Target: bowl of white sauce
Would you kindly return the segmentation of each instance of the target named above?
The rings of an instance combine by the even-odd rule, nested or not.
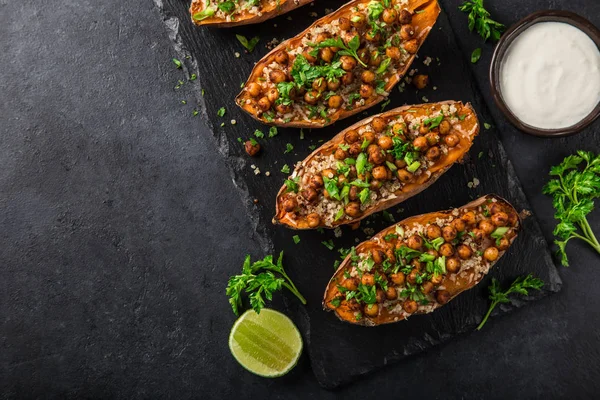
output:
[[[515,24],[503,35],[494,52],[490,69],[490,83],[495,102],[514,126],[527,133],[547,137],[560,137],[577,133],[593,122],[600,114],[600,30],[581,16],[567,11],[549,10],[534,13]]]

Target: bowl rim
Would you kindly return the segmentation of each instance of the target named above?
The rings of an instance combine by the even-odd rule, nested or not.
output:
[[[493,53],[489,71],[489,78],[492,95],[496,104],[511,123],[520,130],[529,134],[541,137],[564,137],[578,133],[595,121],[600,115],[600,101],[596,106],[587,116],[577,123],[568,127],[556,129],[545,129],[526,124],[513,114],[503,99],[500,87],[500,67],[507,50],[515,39],[526,29],[537,23],[544,22],[560,22],[567,23],[583,31],[596,45],[600,52],[600,30],[588,20],[573,12],[562,10],[543,10],[532,13],[514,24],[502,35]]]

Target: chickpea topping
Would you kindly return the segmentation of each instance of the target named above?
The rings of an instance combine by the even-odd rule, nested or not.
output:
[[[285,72],[281,70],[272,70],[269,75],[270,80],[275,83],[277,84],[278,83],[285,82],[287,77],[286,76]]]
[[[257,103],[259,108],[264,112],[268,111],[271,107],[271,103],[267,97],[262,97]]]
[[[413,140],[413,145],[416,149],[420,151],[424,151],[427,149],[428,145],[427,139],[421,135]]]
[[[313,91],[307,91],[304,97],[305,102],[311,105],[313,105],[317,103],[318,102],[318,98],[319,96],[317,92]]]
[[[336,174],[335,170],[331,169],[332,168],[328,168],[321,171],[321,175],[330,179],[332,179]]]
[[[351,291],[354,291],[358,289],[358,286],[359,282],[357,278],[347,278],[342,282],[341,286]]]
[[[351,15],[350,20],[352,24],[355,28],[359,29],[365,26],[366,22],[365,18],[363,14],[359,12],[356,12]]]
[[[480,242],[483,238],[485,235],[485,234],[481,229],[475,228],[471,231],[474,240],[477,242]]]
[[[385,9],[382,15],[382,20],[387,24],[392,24],[397,20],[398,16],[397,12],[393,9],[391,8],[387,8],[389,9]]]
[[[244,147],[247,154],[252,157],[256,155],[260,150],[261,149],[260,144],[256,143],[257,144],[254,144],[249,140],[244,143]]]
[[[445,241],[449,242],[455,239],[457,235],[457,232],[455,228],[450,225],[446,225],[442,230],[442,235]]]
[[[454,257],[446,259],[446,270],[450,273],[457,273],[460,269],[461,264],[460,260]]]
[[[368,152],[369,154],[369,158],[368,156],[369,161],[373,163],[378,165],[384,163],[386,158],[384,154],[378,146],[377,147],[377,148],[373,150]]]
[[[375,81],[376,77],[375,73],[369,70],[364,70],[361,75],[361,78],[364,83],[371,83]]]
[[[481,229],[485,235],[490,235],[495,229],[496,228],[494,224],[489,220],[481,220],[479,224],[479,229]]]
[[[380,51],[375,50],[371,52],[371,53],[368,65],[378,67],[381,63],[383,59],[383,58],[379,52]]]
[[[320,93],[326,90],[327,86],[327,84],[324,78],[321,77],[312,82],[312,87],[316,92]]]
[[[415,300],[405,300],[402,305],[403,308],[406,313],[411,314],[412,314],[418,310],[418,306]]]
[[[377,290],[376,288],[376,302],[379,303],[383,303],[385,300],[385,292],[382,290],[378,288]]]
[[[440,158],[441,154],[440,148],[436,146],[432,146],[434,147],[429,148],[426,153],[426,156],[429,160],[434,161],[438,160]]]
[[[359,135],[357,131],[353,130],[348,130],[344,135],[344,139],[347,143],[351,144],[358,141],[359,139]]]
[[[399,48],[394,46],[391,46],[386,49],[386,56],[393,60],[399,60],[401,57],[401,52]]]
[[[476,222],[476,216],[474,212],[472,211],[468,211],[468,212],[462,215],[461,219],[468,225],[474,225]]]
[[[404,135],[404,134],[407,130],[407,127],[405,123],[397,123],[393,125],[392,129],[392,133],[397,136]]]
[[[333,59],[335,55],[334,51],[329,47],[326,47],[319,50],[319,57],[324,61],[328,63],[330,63]]]
[[[466,224],[464,220],[460,219],[454,219],[451,223],[451,225],[455,228],[457,232],[463,232],[466,228]]]
[[[409,24],[408,24],[401,26],[400,35],[403,41],[404,40],[408,40],[412,38],[415,34],[415,31],[413,26]]]
[[[340,80],[338,79],[333,79],[327,82],[327,88],[331,91],[336,91],[340,86]]]
[[[365,35],[365,39],[370,42],[378,42],[381,38],[381,37],[380,33],[373,30],[369,30]]]
[[[312,188],[307,188],[301,191],[301,195],[310,203],[312,203],[318,199],[318,194],[316,190]]]
[[[404,49],[409,53],[411,54],[415,54],[418,50],[419,46],[418,40],[416,39],[411,39],[403,44]]]
[[[347,154],[343,149],[339,148],[334,152],[334,155],[335,159],[339,160],[343,160],[347,158]]]
[[[328,106],[333,109],[336,109],[341,107],[343,102],[343,98],[341,96],[337,95],[332,95],[328,100]]]
[[[387,168],[384,166],[378,166],[372,169],[372,175],[374,179],[382,181],[387,179]]]
[[[430,131],[428,127],[424,125],[421,125],[419,128],[419,134],[424,135],[426,135]]]
[[[342,69],[346,71],[350,71],[355,68],[357,62],[356,61],[353,57],[349,56],[342,56],[340,57],[341,65]]]
[[[455,251],[453,245],[449,243],[444,243],[444,244],[440,246],[439,252],[442,256],[449,257],[453,256]]]
[[[348,151],[350,155],[356,156],[361,153],[361,143],[357,142],[355,142],[350,146],[349,151]]]
[[[261,84],[255,83],[257,82],[252,82],[246,86],[246,90],[250,96],[254,97],[258,97],[260,94],[262,89],[260,85]]]
[[[279,97],[279,93],[277,89],[278,88],[272,88],[268,90],[267,96],[268,100],[272,103],[274,103]]]
[[[442,231],[440,227],[435,224],[431,224],[427,226],[426,231],[427,237],[432,240],[437,238],[441,236],[442,235]]]
[[[383,254],[384,253],[380,250],[374,250],[372,254],[373,261],[378,265],[382,263],[384,259]]]
[[[318,213],[310,213],[312,214],[308,214],[306,218],[308,223],[309,227],[314,228],[319,226],[320,224],[320,217]]]
[[[393,141],[391,137],[382,135],[378,139],[378,144],[382,149],[387,150],[391,149],[393,146]]]
[[[483,254],[483,258],[488,261],[495,261],[498,259],[499,255],[499,250],[495,247],[490,247],[486,249],[485,250]]]
[[[464,244],[462,244],[458,246],[457,251],[458,256],[462,259],[465,260],[469,259],[472,255],[472,251],[470,247]]]
[[[460,140],[458,136],[455,134],[450,134],[446,136],[443,138],[444,142],[448,147],[452,148],[459,144]]]
[[[367,84],[362,84],[360,88],[359,93],[362,98],[369,98],[373,96],[374,91],[373,87]]]
[[[354,77],[352,72],[347,72],[342,76],[341,81],[344,85],[350,85],[353,81]]]
[[[398,178],[401,182],[406,183],[410,182],[412,180],[413,174],[408,171],[405,169],[398,169],[397,174]]]
[[[371,131],[367,131],[362,134],[363,141],[364,140],[365,140],[371,143],[374,141],[375,137],[375,133]],[[374,149],[378,150],[377,146],[374,144],[370,145],[369,145],[367,149],[368,152],[372,151]]]
[[[369,304],[364,306],[364,312],[367,316],[371,317],[375,317],[377,316],[379,312],[379,308],[377,304]]]
[[[310,179],[308,185],[310,187],[314,189],[318,189],[323,187],[324,183],[323,179],[321,175],[313,175]]]
[[[358,187],[354,186],[351,186],[349,193],[349,198],[352,202],[353,201],[358,199],[359,190],[358,192]]]
[[[394,163],[398,168],[403,168],[407,165],[405,160],[403,159],[398,159],[400,160],[395,160]]]
[[[369,273],[364,273],[361,279],[361,283],[364,285],[368,286],[372,286],[375,285],[375,279],[374,275]]]
[[[344,17],[340,17],[338,21],[339,27],[341,30],[346,31],[350,30],[352,27],[352,25],[349,19]]]
[[[418,89],[420,90],[425,88],[428,84],[429,83],[429,79],[428,75],[418,74],[420,75],[415,75],[412,80],[413,85]]]
[[[438,285],[442,283],[443,279],[443,276],[440,274],[435,274],[431,277],[430,281],[435,285]]]
[[[302,54],[306,59],[309,63],[314,63],[318,60],[317,59],[315,56],[311,55],[309,51],[304,51]]]
[[[412,14],[409,10],[405,9],[403,9],[402,11],[401,9],[398,19],[400,24],[407,24],[411,23],[412,19]]]
[[[412,249],[415,250],[419,250],[422,248],[423,244],[423,240],[421,236],[415,234],[410,237],[407,241],[407,246]]]
[[[282,103],[283,104],[277,104],[275,108],[279,114],[287,114],[287,113],[291,112],[291,105],[286,105]]]
[[[424,294],[428,294],[431,293],[434,289],[434,284],[428,280],[421,285],[421,289]]]
[[[345,213],[349,216],[353,218],[359,217],[362,213],[360,209],[360,204],[357,202],[349,202],[345,207]]]
[[[283,207],[284,211],[288,212],[292,212],[297,208],[298,204],[296,198],[290,196],[286,198],[283,203]]]
[[[400,272],[393,274],[390,275],[390,278],[394,284],[399,285],[403,285],[405,281],[405,277],[404,273]]]
[[[369,188],[372,190],[376,190],[381,188],[382,184],[382,182],[375,179],[374,179],[372,180],[371,180]]]
[[[287,63],[289,59],[288,55],[286,51],[279,51],[275,56],[275,61],[279,64],[283,65]]]
[[[506,213],[502,212],[498,212],[498,213],[493,214],[491,218],[492,222],[495,226],[502,227],[506,226],[508,222],[508,216]]]
[[[436,293],[436,300],[439,304],[443,305],[447,303],[450,299],[451,297],[450,293],[446,290],[438,290]]]
[[[451,129],[451,126],[448,120],[443,120],[440,124],[438,128],[441,135],[445,135],[449,133]]]
[[[380,117],[376,117],[372,120],[371,124],[375,132],[380,133],[384,131],[386,129],[387,125],[384,119]]]
[[[388,286],[388,287],[385,293],[386,297],[388,300],[392,300],[397,299],[397,293],[396,288],[392,286]]]

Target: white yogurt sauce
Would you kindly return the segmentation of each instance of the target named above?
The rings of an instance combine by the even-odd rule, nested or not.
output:
[[[544,129],[557,129],[572,126],[587,116],[600,101],[600,52],[594,42],[581,30],[567,23],[553,22],[540,22],[526,29],[511,43],[505,54],[500,71],[500,84],[503,99],[513,114],[520,120],[529,125]]]

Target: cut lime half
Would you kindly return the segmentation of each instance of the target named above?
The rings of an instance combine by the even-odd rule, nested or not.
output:
[[[301,336],[296,326],[287,316],[275,310],[263,308],[259,314],[252,310],[246,311],[233,325],[229,338],[229,346],[232,354],[239,363],[250,372],[263,377],[278,377],[286,374],[295,366],[300,356],[303,345]]]

